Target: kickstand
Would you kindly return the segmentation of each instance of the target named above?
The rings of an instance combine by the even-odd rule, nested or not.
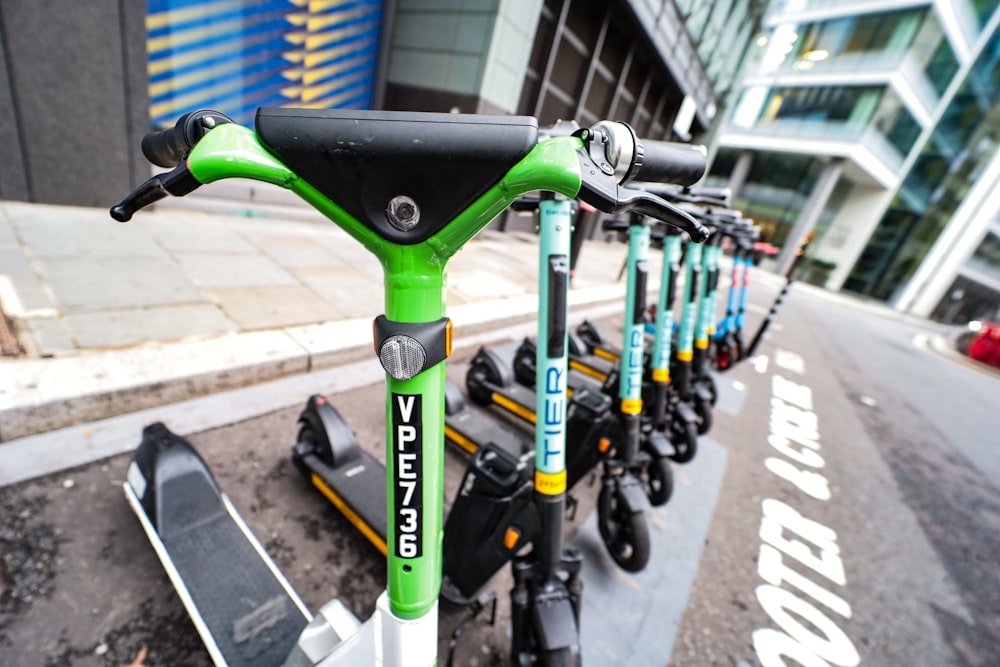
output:
[[[567,494],[565,497],[565,513],[568,520],[571,521],[575,520],[576,513],[578,505],[578,500],[574,495]]]
[[[488,607],[490,608],[489,617],[489,626],[495,625],[497,609],[497,597],[495,593],[491,591],[480,595],[476,600],[471,603],[469,613],[454,629],[449,640],[449,649],[446,663],[446,667],[453,667],[454,663],[454,654],[460,636],[479,615],[482,611]]]

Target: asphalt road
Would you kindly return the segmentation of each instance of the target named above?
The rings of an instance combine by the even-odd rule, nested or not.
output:
[[[711,438],[725,449],[725,471],[711,520],[689,566],[696,575],[682,616],[644,619],[676,630],[669,665],[721,666],[770,665],[993,665],[1000,654],[1000,479],[997,475],[1000,378],[938,356],[913,342],[924,328],[840,305],[804,292],[792,292],[755,365],[743,364],[718,380],[742,397],[717,413]],[[207,655],[120,492],[129,456],[120,456],[0,490],[0,664],[12,667],[46,665],[128,665],[146,645],[145,665],[208,665]],[[287,409],[190,436],[236,505],[311,609],[337,595],[362,619],[370,614],[376,593],[385,586],[382,557],[298,475],[288,460],[298,409]],[[496,626],[477,620],[460,639],[456,665],[503,665],[508,648],[507,574],[493,583],[500,601]],[[374,386],[330,397],[349,420],[363,446],[381,459],[382,388]],[[450,452],[446,459],[446,499],[454,496],[464,458]],[[594,489],[584,486],[574,531],[592,506]],[[443,639],[463,617],[462,611],[446,611],[441,622]],[[757,287],[753,303],[768,304],[775,291]],[[677,469],[679,485],[698,477],[693,469]],[[461,377],[461,358],[451,372]]]
[[[1000,548],[1000,480],[995,467],[1000,428],[1000,377],[941,357],[913,343],[923,327],[869,315],[828,301],[793,292],[780,315],[780,325],[762,348],[769,363],[732,371],[748,388],[748,399],[740,420],[721,420],[713,436],[729,445],[730,463],[699,572],[671,659],[671,665],[778,665],[784,655],[805,665],[994,665],[1000,653],[1000,574],[995,566]]]

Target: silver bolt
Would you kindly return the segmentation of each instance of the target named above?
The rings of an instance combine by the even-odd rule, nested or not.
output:
[[[412,229],[419,223],[420,217],[420,211],[418,205],[411,197],[403,195],[398,195],[390,200],[386,210],[387,219],[392,226],[401,231],[408,231]]]

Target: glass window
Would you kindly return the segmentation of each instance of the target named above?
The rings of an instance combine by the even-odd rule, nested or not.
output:
[[[990,231],[977,248],[967,263],[969,267],[1000,280],[1000,236]]]
[[[776,53],[775,57],[780,68],[801,70],[828,67],[863,69],[892,67],[920,38],[927,51],[926,57],[920,58],[921,65],[925,64],[942,38],[942,33],[933,12],[920,8],[844,17],[794,26],[787,25],[780,28],[796,35],[787,58]]]
[[[823,167],[822,163],[810,156],[789,154],[754,153],[746,181],[734,203],[734,208],[742,210],[761,228],[761,239],[779,246],[784,244],[790,231],[810,194]]]
[[[987,22],[992,15],[1000,6],[998,5],[996,0],[972,0],[972,5],[980,26],[981,28],[985,26]]]
[[[288,1],[276,0],[147,0],[147,38],[150,108],[151,121],[157,126],[171,125],[178,116],[199,108],[219,108],[240,123],[251,124],[257,106],[302,106],[326,108],[371,108],[382,8],[382,0],[360,0],[349,7],[329,6],[302,9],[301,13],[309,19],[305,24],[290,21]],[[323,43],[323,51],[308,52],[307,40]]]
[[[951,324],[964,324],[973,320],[1000,321],[1000,310],[998,306],[1000,302],[1000,292],[960,275],[958,275],[931,315],[932,319]]]
[[[912,276],[1000,144],[1000,88],[987,89],[984,83],[996,77],[1000,55],[1000,33],[997,33],[977,59],[968,78],[951,102],[932,136],[907,176],[893,205],[880,222],[852,271],[845,288],[883,299],[891,298]]]
[[[907,154],[913,146],[921,131],[921,127],[892,91],[887,90],[883,95],[878,107],[873,117],[872,125],[878,131],[903,155]]]
[[[716,154],[709,171],[710,175],[728,179],[732,172],[741,151],[725,148],[721,148]]]
[[[939,95],[943,94],[958,70],[959,63],[947,39],[942,37],[925,66],[925,73],[930,83]]]
[[[798,120],[850,122],[855,125],[867,123],[875,109],[882,89],[877,87],[844,87],[823,86],[819,87],[792,87],[773,89],[765,102],[762,120]]]

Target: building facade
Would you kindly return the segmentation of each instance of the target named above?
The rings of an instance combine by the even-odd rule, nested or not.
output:
[[[863,3],[820,0],[776,0],[769,9],[736,102],[721,128],[711,180],[732,185],[738,194],[737,203],[764,226],[768,240],[782,247],[776,270],[786,270],[801,238],[809,231],[816,232],[803,268],[806,279],[831,289],[842,289],[887,301],[900,310],[953,322],[976,317],[997,318],[1000,301],[1000,265],[997,261],[997,203],[989,195],[997,190],[997,102],[1000,91],[998,4],[993,0],[875,0]]]
[[[281,0],[147,0],[142,4],[103,0],[67,4],[57,12],[31,0],[5,0],[0,5],[0,141],[8,150],[0,171],[0,197],[52,203],[106,206],[150,173],[137,148],[143,134],[197,108],[215,108],[248,125],[257,106],[272,105],[534,115],[544,124],[571,117],[584,125],[606,118],[629,121],[641,136],[659,139],[700,137],[716,124],[760,21],[759,0]]]

